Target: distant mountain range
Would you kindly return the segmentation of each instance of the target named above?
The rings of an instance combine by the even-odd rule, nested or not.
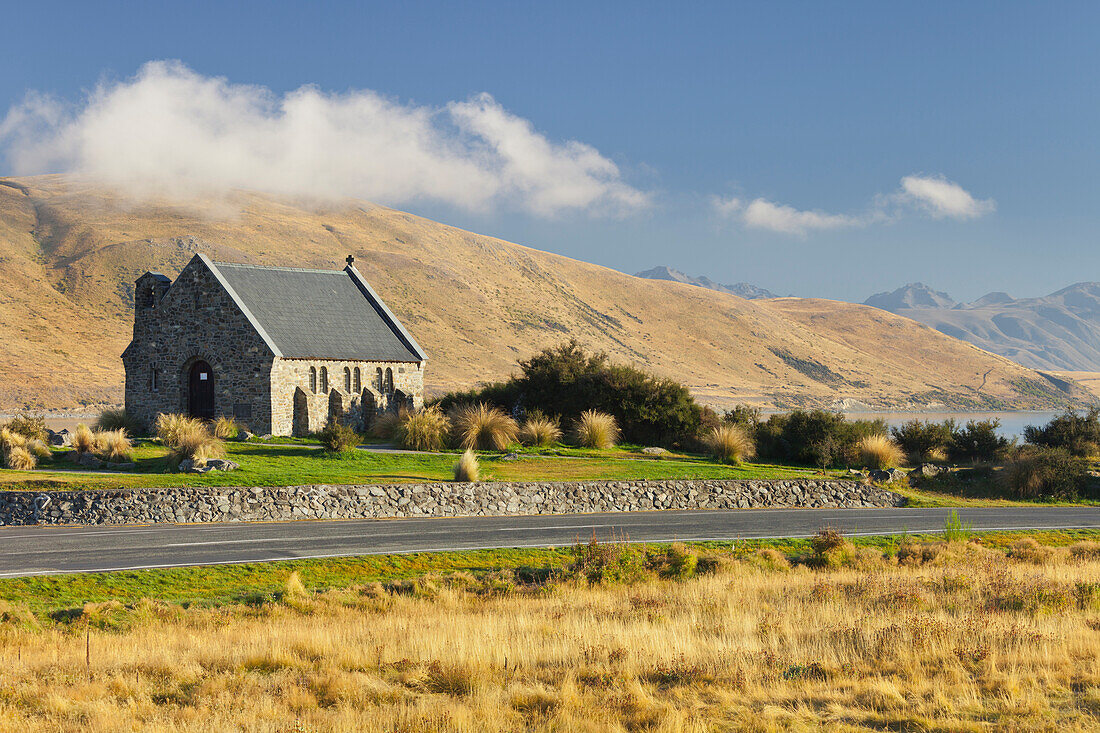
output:
[[[937,291],[922,283],[911,283],[895,290],[872,295],[863,303],[923,323],[945,334],[965,341],[1034,369],[1060,371],[1100,371],[1100,282],[1081,282],[1043,297],[1017,299],[1004,292],[991,292],[970,303],[960,303],[946,293]],[[704,276],[692,277],[665,265],[638,273],[638,277],[676,281],[752,299],[777,297],[771,292],[747,283],[723,285]]]
[[[740,282],[729,285],[716,282],[705,276],[695,277],[690,276],[678,270],[665,266],[658,266],[635,274],[636,277],[649,279],[673,281],[694,285],[708,289],[726,293],[749,299],[773,298],[778,296],[769,291],[745,282]]]
[[[1100,282],[1081,282],[1043,297],[1016,299],[1003,292],[990,293],[970,303],[958,303],[945,293],[935,291],[921,283],[912,283],[893,291],[872,295],[864,303],[926,324],[941,332],[961,339],[1030,367],[1051,370],[1100,371]]]

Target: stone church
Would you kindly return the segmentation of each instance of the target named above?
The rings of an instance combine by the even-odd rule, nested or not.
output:
[[[125,371],[125,406],[128,413],[150,426],[158,413],[180,412],[201,418],[232,417],[256,434],[300,435],[321,429],[330,417],[362,428],[382,411],[422,407],[425,353],[353,265],[350,255],[343,270],[300,269],[213,262],[202,254],[196,255],[173,282],[163,274],[147,272],[136,281],[133,339],[122,355]]]

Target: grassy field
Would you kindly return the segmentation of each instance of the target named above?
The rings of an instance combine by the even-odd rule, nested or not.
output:
[[[208,602],[182,607],[144,581],[145,600],[95,602],[70,610],[22,604],[9,581],[1,581],[0,640],[0,729],[21,731],[150,730],[226,731],[662,731],[767,730],[1091,731],[1100,727],[1100,543],[1062,532],[1025,538],[1004,534],[948,543],[883,537],[853,545],[834,537],[762,548],[759,542],[733,548],[588,546],[532,555],[470,554],[374,559],[375,565],[304,563],[265,566],[273,575],[234,602],[224,595],[252,569],[209,569],[227,579]],[[515,564],[559,569],[557,573],[507,570]],[[159,590],[175,594],[176,575],[143,575],[170,581]],[[622,582],[590,582],[595,577],[618,577]],[[417,571],[434,575],[394,581]],[[39,602],[51,591],[34,587]]]
[[[239,471],[198,474],[170,473],[165,448],[148,442],[136,446],[134,453],[137,474],[121,474],[104,471],[89,472],[79,469],[58,453],[54,461],[31,472],[0,470],[0,490],[60,488],[117,488],[195,486],[244,486],[368,483],[401,483],[451,480],[456,453],[410,454],[360,451],[334,456],[309,445],[280,445],[229,442],[227,446],[228,458],[240,464]],[[532,480],[556,481],[610,479],[741,478],[791,478],[821,475],[812,469],[762,464],[724,465],[704,457],[675,454],[654,458],[629,449],[604,451],[564,448],[551,452],[518,454],[514,460],[505,460],[502,454],[482,455],[483,480],[517,481]]]

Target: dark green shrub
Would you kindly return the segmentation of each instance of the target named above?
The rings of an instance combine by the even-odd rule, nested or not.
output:
[[[569,568],[569,572],[573,577],[586,580],[590,583],[629,583],[643,579],[646,575],[644,550],[630,545],[622,538],[613,538],[608,542],[601,543],[594,537],[587,543],[575,543],[571,549],[573,561]]]
[[[1007,471],[1009,486],[1017,497],[1027,499],[1076,499],[1088,492],[1088,462],[1061,447],[1053,448],[1042,446],[1025,446],[1017,451],[1008,464]]]
[[[324,448],[331,453],[345,453],[354,450],[361,441],[361,437],[353,428],[330,419],[318,436]]]
[[[757,456],[768,460],[798,463],[824,467],[856,464],[860,462],[860,442],[864,437],[887,433],[887,427],[883,420],[847,420],[843,414],[821,410],[796,410],[790,413],[773,415],[765,422],[759,424],[756,433]]]
[[[723,423],[737,425],[742,427],[754,433],[761,422],[761,409],[757,407],[753,407],[746,405],[736,405],[733,409],[725,411],[721,419]]]
[[[964,428],[956,430],[952,437],[952,441],[948,450],[951,460],[960,462],[964,461],[985,462],[996,461],[1004,458],[1012,443],[997,432],[1000,426],[999,418],[994,420],[968,421]]]
[[[939,460],[946,456],[957,428],[954,419],[941,422],[924,421],[913,419],[900,426],[892,427],[891,433],[895,441],[913,461]]]
[[[1085,415],[1079,415],[1075,412],[1069,411],[1053,419],[1045,427],[1026,426],[1024,432],[1025,441],[1030,444],[1052,448],[1064,448],[1075,456],[1088,457],[1097,455],[1100,451],[1100,408],[1093,407]]]

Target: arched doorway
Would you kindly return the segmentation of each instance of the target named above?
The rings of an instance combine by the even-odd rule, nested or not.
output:
[[[292,434],[296,436],[305,436],[309,434],[309,414],[308,397],[301,387],[296,387],[293,400]]]
[[[213,419],[215,414],[214,372],[206,361],[199,360],[192,365],[189,373],[188,386],[188,411],[190,416],[203,419]]]

